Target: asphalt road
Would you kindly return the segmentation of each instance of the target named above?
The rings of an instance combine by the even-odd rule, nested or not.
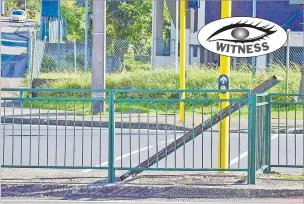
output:
[[[108,130],[99,128],[65,127],[28,125],[17,125],[7,124],[2,126],[3,132],[1,136],[1,145],[5,144],[4,147],[4,165],[29,165],[52,166],[56,165],[61,166],[96,166],[107,167],[108,163]],[[140,130],[116,129],[115,142],[115,167],[134,167],[144,160],[147,159],[173,141],[175,137],[177,138],[183,135],[183,132],[166,131]],[[218,134],[214,133],[206,132],[188,143],[151,168],[217,168],[217,156]],[[271,158],[271,164],[278,164],[278,157],[281,164],[298,165],[303,165],[303,145],[304,147],[303,135],[288,135],[286,141],[286,135],[282,134],[280,135],[272,135]],[[230,136],[230,150],[229,159],[231,168],[247,168],[247,148],[248,144],[247,139],[247,134],[232,133]],[[293,170],[289,168],[285,168],[280,171],[293,171],[302,172],[302,169]],[[80,171],[86,172],[91,171],[90,169],[81,169]]]
[[[12,69],[12,66],[21,61],[23,61],[26,56],[27,46],[27,31],[33,29],[35,23],[34,21],[30,21],[26,23],[10,23],[7,18],[3,18],[1,24],[1,32],[2,36],[1,41],[1,52],[2,66],[3,72],[2,70],[3,77],[23,77],[26,67],[22,65],[15,67],[16,70]],[[19,34],[16,34],[16,30],[17,32]]]
[[[283,204],[291,203],[293,204],[300,203],[304,203],[304,199],[302,198],[293,198],[289,199],[287,198],[283,199],[278,198],[248,199],[169,199],[171,200],[166,199],[148,200],[150,199],[144,200],[116,200],[106,201],[108,200],[93,201],[90,199],[80,201],[56,200],[38,200],[25,199],[23,200],[18,198],[19,199],[7,200],[7,197],[6,199],[1,201],[1,203],[20,203],[20,199],[24,203],[38,204],[39,203],[75,203],[95,203],[122,204],[120,203],[129,204],[134,204],[138,203],[143,204],[195,204],[226,204],[230,203],[241,204],[259,204],[263,203],[272,204],[270,203]]]

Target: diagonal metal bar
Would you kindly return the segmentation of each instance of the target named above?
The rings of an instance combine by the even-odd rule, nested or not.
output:
[[[224,109],[205,121],[204,123],[199,125],[192,130],[188,132],[183,136],[182,136],[175,141],[170,144],[148,159],[144,161],[139,165],[135,168],[145,168],[150,167],[176,150],[193,139],[219,122],[233,113],[238,110],[242,107],[248,103],[244,102],[234,102],[229,106]],[[282,78],[277,76],[273,76],[262,83],[251,91],[252,94],[264,93],[266,91],[270,89],[282,81]],[[139,174],[145,170],[131,170],[121,176],[120,179],[122,181],[131,176],[135,174]],[[248,98],[248,92],[241,97]]]

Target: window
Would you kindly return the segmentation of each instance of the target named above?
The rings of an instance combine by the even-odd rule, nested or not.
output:
[[[15,15],[23,15],[23,11],[13,11],[12,14]]]

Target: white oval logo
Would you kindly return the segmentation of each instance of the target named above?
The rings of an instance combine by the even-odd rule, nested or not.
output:
[[[286,43],[287,39],[287,35],[284,29],[278,25],[270,21],[258,18],[246,17],[232,17],[218,20],[210,23],[206,25],[199,31],[198,36],[198,40],[201,45],[210,51],[221,55],[233,57],[251,57],[263,55],[273,52],[281,47]]]

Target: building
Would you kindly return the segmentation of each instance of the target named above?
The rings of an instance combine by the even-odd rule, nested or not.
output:
[[[293,4],[288,1],[284,0],[282,1],[257,1],[256,8],[256,17],[272,21],[286,29],[291,29],[291,39],[290,43],[292,55],[290,59],[293,62],[300,63],[303,58],[302,54],[304,54],[303,30],[303,5]],[[206,50],[198,44],[197,36],[199,29],[211,22],[220,19],[220,15],[221,1],[200,1],[200,7],[196,10],[187,10],[187,18],[186,23],[187,27],[186,32],[186,61],[187,65],[215,64],[219,64],[219,56]],[[153,36],[154,42],[152,50],[152,62],[154,66],[174,66],[175,62],[175,24],[176,12],[175,1],[165,0],[172,17],[171,30],[171,39],[167,41],[163,39],[162,32],[162,27],[163,17],[162,13],[163,7],[163,0],[154,1],[153,30]],[[257,68],[263,69],[269,64],[275,62],[285,63],[286,50],[284,47],[272,53],[271,53],[266,56],[257,57]],[[253,12],[253,1],[232,1],[232,16],[252,16]],[[235,65],[239,63],[251,63],[252,58],[233,58],[231,62]],[[301,2],[304,0],[292,0],[295,1]]]

